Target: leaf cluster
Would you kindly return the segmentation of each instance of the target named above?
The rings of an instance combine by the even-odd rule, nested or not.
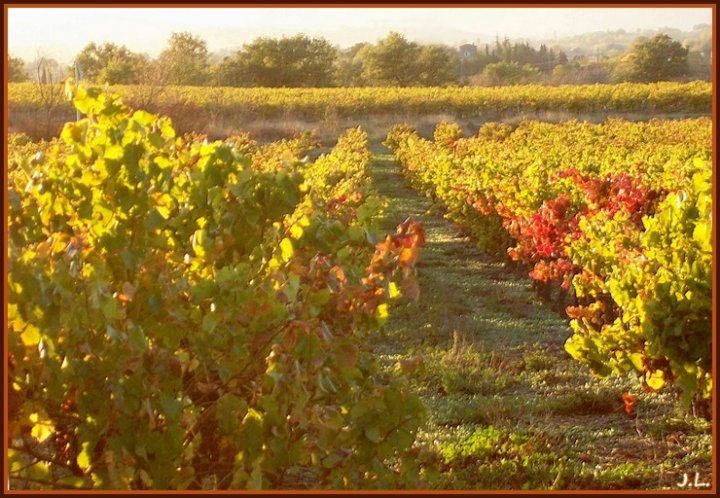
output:
[[[392,128],[387,140],[410,183],[444,206],[448,216],[464,225],[474,235],[483,249],[505,255],[528,270],[544,296],[569,315],[574,333],[565,346],[568,352],[599,375],[637,373],[646,389],[659,390],[676,380],[682,389],[682,405],[689,406],[694,399],[696,409],[706,416],[711,389],[711,204],[711,127],[708,119],[672,121],[653,120],[642,124],[613,119],[600,124],[523,122],[514,128],[493,123],[483,126],[476,137],[464,138],[446,124],[438,125],[433,142],[419,137],[412,129]]]
[[[12,407],[9,459],[10,477],[46,488],[103,489],[256,489],[293,485],[292,474],[303,468],[314,472],[313,488],[386,487],[414,479],[402,452],[412,444],[423,413],[418,398],[408,392],[401,377],[383,375],[362,339],[380,328],[388,313],[388,301],[403,294],[417,298],[414,267],[424,240],[422,225],[409,220],[382,241],[374,229],[382,203],[369,190],[364,169],[369,157],[366,132],[353,128],[342,135],[334,149],[314,162],[300,160],[315,143],[311,135],[261,147],[244,136],[214,143],[194,134],[178,138],[169,119],[127,107],[116,94],[80,88],[73,102],[86,118],[66,124],[59,138],[34,151],[27,143],[12,150],[9,171],[8,334]]]

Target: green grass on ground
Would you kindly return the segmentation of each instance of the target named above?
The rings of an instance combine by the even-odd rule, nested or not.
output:
[[[412,450],[425,489],[674,489],[687,489],[712,482],[712,433],[710,423],[682,413],[675,403],[674,393],[650,394],[642,392],[636,379],[617,377],[600,379],[569,357],[562,346],[571,333],[566,320],[543,305],[532,290],[529,277],[509,271],[477,249],[461,228],[444,218],[441,209],[406,185],[388,152],[378,145],[371,171],[377,191],[388,199],[383,229],[389,231],[409,216],[425,223],[427,242],[418,264],[421,295],[417,301],[403,301],[393,306],[390,319],[372,346],[388,369],[403,369],[428,408],[428,418]],[[631,416],[625,412],[622,394],[627,391],[637,395],[637,411]]]

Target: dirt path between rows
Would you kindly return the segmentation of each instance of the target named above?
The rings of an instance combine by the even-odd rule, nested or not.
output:
[[[442,209],[406,185],[388,150],[380,145],[371,147],[376,156],[370,170],[377,192],[389,200],[382,228],[388,232],[409,216],[425,224],[427,242],[418,264],[420,299],[395,304],[383,335],[372,344],[388,369],[401,365],[428,407],[428,421],[418,436],[414,450],[424,488],[433,489],[677,489],[704,488],[711,480],[712,437],[710,423],[683,415],[674,402],[673,393],[651,395],[642,392],[633,378],[596,378],[566,354],[563,345],[572,332],[565,319],[542,304],[533,291],[528,276],[507,271],[502,264],[482,253],[457,225],[443,217]],[[639,396],[634,413],[626,413],[622,395],[625,391]]]

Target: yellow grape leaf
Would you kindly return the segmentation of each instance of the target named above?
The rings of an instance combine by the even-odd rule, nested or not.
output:
[[[30,347],[37,346],[41,340],[41,336],[40,331],[37,327],[32,324],[28,323],[25,328],[25,329],[21,334],[21,338],[25,346]]]
[[[299,219],[297,224],[301,226],[302,227],[306,227],[310,226],[311,223],[310,220],[307,215],[304,215]]]
[[[652,389],[656,391],[660,390],[665,385],[664,372],[661,370],[657,370],[653,372],[646,372],[645,378],[647,385]]]
[[[379,321],[382,323],[387,319],[389,315],[388,310],[388,305],[385,303],[381,303],[377,308],[377,313],[376,315]]]
[[[303,228],[298,224],[295,224],[290,227],[290,235],[293,239],[297,239],[296,240],[301,238],[304,232]]]
[[[35,438],[40,442],[44,441],[50,436],[54,433],[55,429],[53,423],[46,417],[42,417],[46,420],[40,420],[40,415],[37,413],[32,413],[29,418],[33,425],[31,431],[31,436]]]
[[[293,246],[291,240],[285,237],[280,243],[281,255],[282,260],[286,262],[290,260],[294,252]]]
[[[711,225],[709,220],[699,220],[696,224],[693,233],[693,239],[697,242],[701,249],[710,252],[712,251],[711,236]]]
[[[633,365],[635,369],[639,372],[640,372],[644,369],[643,354],[641,353],[632,353],[628,356]]]
[[[165,206],[157,205],[155,209],[156,209],[157,213],[164,219],[166,220],[169,218],[171,211],[169,207]]]
[[[90,442],[86,441],[81,444],[81,450],[77,457],[77,462],[78,466],[82,469],[87,469],[90,465],[90,459],[89,448]]]
[[[8,303],[8,321],[9,329],[15,332],[19,332],[25,329],[25,321],[21,317],[18,312],[18,308],[16,304]]]
[[[104,158],[107,159],[114,160],[118,161],[123,159],[124,153],[124,148],[120,145],[110,145],[105,148],[104,154]]]
[[[199,248],[203,245],[207,234],[205,230],[201,228],[195,231],[193,235],[191,244],[193,249],[197,252]]]
[[[68,247],[68,243],[70,239],[69,235],[65,234],[59,234],[55,239],[52,244],[52,249],[51,249],[53,253],[61,253]]]
[[[390,282],[388,289],[389,291],[389,298],[392,299],[396,298],[400,295],[400,291],[395,283],[396,282]]]

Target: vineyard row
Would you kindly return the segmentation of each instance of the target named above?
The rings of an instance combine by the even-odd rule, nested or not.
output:
[[[131,106],[153,111],[161,109],[171,116],[183,112],[222,118],[239,118],[272,119],[290,116],[297,119],[322,120],[329,116],[346,117],[385,115],[409,115],[450,114],[458,118],[491,118],[512,113],[561,112],[576,114],[644,112],[710,114],[712,107],[712,85],[708,82],[697,81],[686,83],[663,82],[648,84],[635,83],[549,86],[531,85],[498,87],[364,88],[265,88],[121,86],[116,88]],[[61,85],[56,85],[60,99],[54,102],[48,89],[34,83],[11,83],[8,87],[8,102],[11,116],[16,112],[26,112],[54,105],[72,115],[74,108],[62,99]]]
[[[419,137],[410,125],[395,125],[384,143],[392,148],[409,183],[446,207],[449,217],[468,227],[483,248],[507,258],[510,263],[527,268],[541,295],[568,315],[573,332],[565,347],[568,353],[600,375],[636,373],[647,390],[659,390],[673,384],[682,390],[682,402],[708,416],[712,382],[712,121],[708,118],[671,121],[657,120],[635,123],[617,119],[594,124],[572,121],[556,124],[527,121],[516,127],[494,123],[483,125],[477,136],[465,138],[457,124],[438,124],[432,141]]]
[[[401,296],[418,297],[414,266],[424,241],[422,224],[407,220],[392,234],[381,236],[376,225],[383,203],[371,190],[365,169],[370,157],[364,130],[347,129],[333,149],[312,162],[304,159],[313,146],[310,135],[260,146],[245,135],[211,143],[198,136],[178,137],[169,119],[127,107],[116,94],[80,89],[73,102],[84,119],[66,124],[59,138],[41,144],[12,142],[9,156],[8,219],[9,475],[12,488],[29,485],[43,489],[261,489],[287,486],[293,472],[310,472],[313,488],[401,487],[418,477],[406,469],[402,453],[412,445],[424,413],[418,397],[408,391],[402,377],[383,374],[365,339],[387,319],[389,301]],[[399,458],[400,465],[385,465],[391,458]]]

